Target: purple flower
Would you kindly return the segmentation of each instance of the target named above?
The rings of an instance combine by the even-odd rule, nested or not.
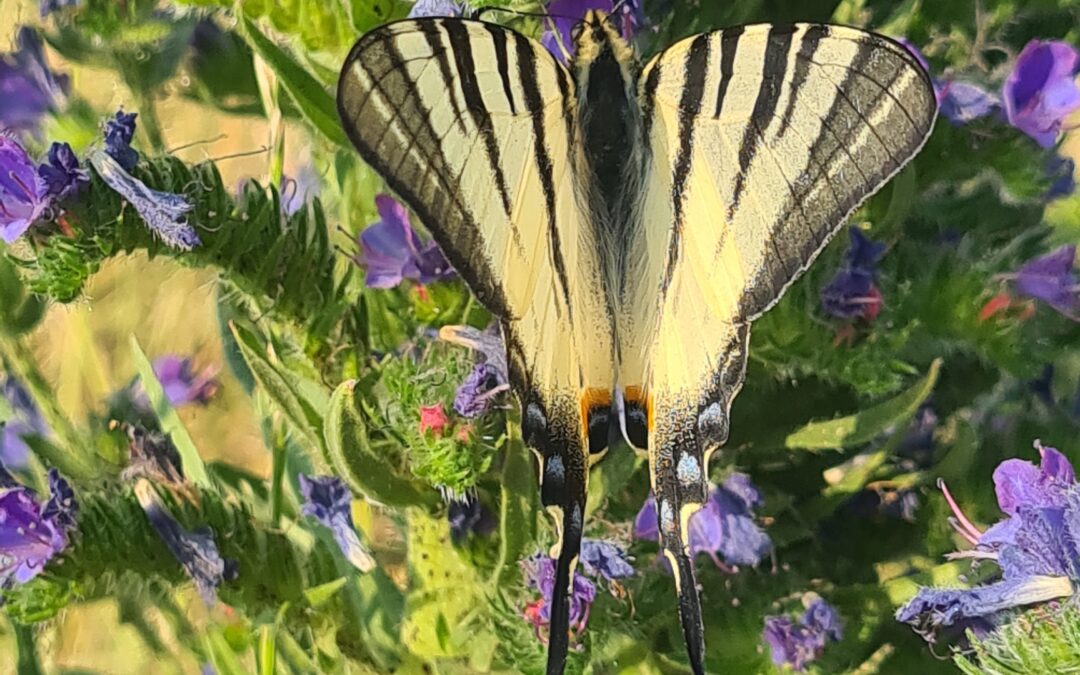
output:
[[[533,624],[537,636],[543,639],[542,628],[551,624],[551,602],[554,591],[556,572],[556,560],[543,553],[537,553],[531,557],[521,561],[527,587],[540,593],[540,598],[526,606],[524,613],[525,619]],[[591,606],[596,596],[596,585],[583,574],[579,572],[574,574],[569,612],[569,624],[572,631],[579,633],[584,630],[587,623]]]
[[[53,142],[48,152],[48,161],[38,166],[38,173],[45,183],[48,195],[57,202],[61,202],[75,196],[83,187],[89,183],[89,175],[86,169],[81,168],[78,159],[69,144]]]
[[[731,565],[755,565],[772,549],[770,537],[755,523],[753,509],[763,503],[760,494],[747,475],[739,473],[731,473],[720,486],[712,486],[707,503],[689,519],[689,544],[692,557],[705,552],[719,568],[726,569]],[[655,498],[650,494],[635,520],[634,535],[638,539],[659,540],[659,529]]]
[[[940,113],[953,124],[961,125],[1000,110],[1001,104],[997,96],[978,85],[970,82],[932,77],[931,79]],[[931,71],[929,64],[919,48],[907,39],[901,37],[896,39],[910,52],[929,75]]]
[[[493,532],[496,524],[495,517],[479,499],[475,497],[467,496],[463,499],[451,501],[448,507],[448,519],[450,526],[452,541],[456,544],[461,544],[471,534],[483,536]]]
[[[1075,176],[1075,163],[1073,159],[1054,154],[1047,162],[1047,175],[1053,180],[1044,197],[1047,201],[1070,195],[1074,192],[1076,187]]]
[[[452,0],[417,0],[409,11],[408,18],[435,17],[461,17],[468,9],[468,5],[463,2],[459,3]]]
[[[453,405],[454,410],[461,416],[469,418],[475,418],[489,411],[498,395],[509,389],[509,385],[504,374],[499,371],[497,367],[490,363],[484,362],[476,365],[474,369],[461,385],[457,388]]]
[[[296,178],[283,176],[281,182],[281,204],[285,215],[291,215],[304,208],[310,200],[320,192],[321,187],[319,174],[309,165],[305,165],[298,173]]]
[[[195,229],[183,218],[192,208],[190,201],[182,195],[153,190],[127,172],[111,155],[95,149],[88,158],[98,174],[107,185],[130,203],[154,235],[171,247],[187,252],[200,245],[201,241]]]
[[[80,4],[81,0],[41,0],[40,5],[40,13],[43,18],[54,12],[63,10],[63,9],[76,6]]]
[[[139,154],[131,146],[136,126],[137,113],[125,113],[119,109],[113,118],[107,120],[105,130],[105,152],[110,156],[122,167],[125,172],[132,172],[139,159]]]
[[[565,63],[567,54],[573,55],[575,47],[571,34],[574,25],[583,20],[588,10],[600,10],[611,14],[613,7],[613,0],[552,0],[547,7],[548,17],[544,22],[545,30],[541,37],[541,43],[559,60]],[[629,0],[620,4],[618,20],[621,34],[627,40],[632,38],[644,21],[640,0]]]
[[[772,661],[777,666],[787,665],[797,671],[803,671],[808,664],[820,657],[828,641],[841,641],[843,632],[842,623],[836,610],[815,594],[809,593],[802,598],[806,609],[797,624],[787,615],[766,616],[763,637],[770,648]]]
[[[330,529],[337,544],[348,561],[361,572],[367,572],[375,567],[376,563],[368,550],[359,539],[353,522],[351,510],[352,495],[348,487],[342,479],[334,476],[317,476],[309,477],[302,474],[298,476],[301,494],[305,500],[301,510],[305,515],[313,517],[326,528]]]
[[[1000,99],[992,93],[973,83],[961,81],[946,81],[936,80],[934,83],[938,98],[940,113],[951,122],[956,125],[962,125],[1000,110],[1001,104]]]
[[[4,381],[0,391],[11,411],[11,417],[4,422],[0,436],[0,465],[15,469],[25,468],[31,450],[25,442],[24,437],[31,436],[46,437],[49,433],[49,429],[29,394],[20,382],[9,375]]]
[[[957,553],[953,557],[995,561],[1001,572],[1000,581],[968,589],[921,588],[913,599],[898,610],[896,619],[911,624],[929,637],[935,629],[965,620],[981,619],[993,624],[1002,619],[1006,610],[1073,595],[1073,584],[1080,581],[1080,494],[1072,466],[1061,452],[1035,442],[1041,456],[1040,466],[1018,459],[1005,460],[993,473],[999,508],[1009,516],[985,531],[978,529],[963,513],[943,483],[941,488],[954,514],[950,521],[957,533],[974,545],[972,550]]]
[[[221,583],[235,574],[232,561],[226,561],[220,554],[212,531],[206,526],[190,532],[182,527],[171,514],[147,478],[138,478],[134,490],[136,497],[155,531],[195,584],[200,596],[208,607],[216,603],[216,589]]]
[[[422,244],[418,236],[411,227],[405,207],[389,195],[381,194],[374,199],[380,220],[366,228],[359,236],[360,251],[353,261],[366,269],[365,283],[370,288],[393,288],[406,279],[413,279],[425,284],[453,277],[454,272],[435,243]]]
[[[220,388],[220,383],[215,376],[217,369],[212,366],[205,368],[197,375],[193,372],[192,359],[173,355],[156,358],[153,364],[153,369],[170,403],[175,407],[193,403],[205,406]]]
[[[583,566],[585,573],[595,578],[603,578],[610,581],[634,575],[634,570],[625,551],[615,543],[610,541],[586,539],[582,541],[579,559]]]
[[[0,239],[9,244],[14,242],[36,221],[42,217],[49,205],[49,198],[45,181],[39,176],[36,169],[24,149],[11,135],[0,132]]]
[[[74,527],[77,508],[71,488],[55,469],[50,469],[48,475],[51,496],[44,504],[40,503],[36,493],[29,488],[13,482],[8,474],[0,485],[0,587],[25,583],[39,574],[48,561],[68,547],[70,532]]]
[[[41,41],[36,31],[26,26],[19,28],[16,44],[18,51],[0,56],[0,129],[6,128],[15,131],[28,131],[36,129],[42,115],[55,108],[65,96],[68,89],[68,76],[55,74],[49,69],[43,54]]]
[[[1080,90],[1074,80],[1080,66],[1080,56],[1074,47],[1065,42],[1032,40],[1022,50],[1003,86],[1002,96],[1006,115],[1009,122],[1047,148],[1054,145],[1061,131],[1063,120],[1080,106]]]
[[[880,293],[876,286],[876,264],[885,252],[885,245],[866,238],[857,227],[849,227],[850,245],[840,269],[829,283],[821,290],[821,300],[824,311],[835,318],[849,319],[860,317],[871,322],[879,313],[882,302]]]
[[[1045,302],[1061,314],[1075,320],[1080,319],[1080,283],[1073,271],[1076,249],[1076,245],[1065,245],[1045,255],[1033,259],[1024,264],[1017,272],[1014,277],[1017,293]]]

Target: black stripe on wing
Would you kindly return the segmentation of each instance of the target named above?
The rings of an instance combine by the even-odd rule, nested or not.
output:
[[[787,63],[795,27],[791,25],[771,26],[767,40],[760,88],[738,152],[739,170],[736,177],[732,201],[728,206],[728,220],[732,219],[742,197],[750,165],[755,157],[763,130],[768,127],[774,116],[785,81]]]

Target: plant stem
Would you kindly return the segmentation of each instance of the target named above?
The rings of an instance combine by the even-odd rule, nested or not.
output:
[[[17,650],[17,657],[16,672],[20,675],[43,675],[37,653],[33,628],[24,624],[12,622],[16,640]]]

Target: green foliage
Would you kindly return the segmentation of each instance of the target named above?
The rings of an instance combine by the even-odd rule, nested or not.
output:
[[[1074,603],[1069,602],[1059,606],[1051,605],[1045,608],[1026,612],[1002,628],[981,639],[972,635],[971,650],[955,656],[955,663],[961,672],[971,675],[1025,675],[1031,673],[1080,673],[1080,612]]]

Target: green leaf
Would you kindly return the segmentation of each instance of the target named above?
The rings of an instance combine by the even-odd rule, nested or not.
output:
[[[518,572],[517,562],[521,559],[527,548],[535,539],[535,505],[536,483],[527,450],[520,437],[520,425],[508,420],[504,462],[500,484],[499,543],[499,558],[491,578],[491,585],[497,588]]]
[[[252,20],[245,16],[240,19],[243,35],[254,51],[261,56],[277,75],[281,85],[288,93],[306,119],[329,140],[336,144],[348,148],[352,147],[339,122],[334,97],[324,89],[321,83],[301,66],[295,59],[263,34]]]
[[[209,631],[205,638],[206,648],[216,672],[222,675],[248,675],[248,672],[223,633],[221,628],[214,628]]]
[[[360,577],[356,580],[355,593],[355,602],[359,612],[359,628],[366,651],[370,654],[381,672],[392,672],[402,657],[402,628],[405,609],[405,597],[390,578],[379,567]]]
[[[184,475],[195,484],[202,488],[216,492],[218,487],[210,478],[205,465],[194,443],[168,399],[161,384],[153,370],[152,365],[133,333],[130,337],[130,346],[137,371],[154,413],[160,424],[162,430],[173,442],[179,453]]]
[[[322,435],[322,421],[320,415],[300,393],[298,378],[292,373],[286,370],[280,369],[270,362],[265,348],[254,334],[236,322],[230,324],[236,344],[256,381],[271,400],[281,411],[298,433],[314,448],[319,449],[325,458],[325,451]]]
[[[258,669],[259,675],[275,675],[276,669],[276,640],[277,628],[275,625],[268,624],[261,626],[260,631],[258,653]]]
[[[418,505],[432,505],[436,499],[433,492],[424,489],[414,481],[401,475],[387,463],[385,455],[375,452],[369,442],[366,423],[355,399],[355,380],[350,380],[339,385],[332,394],[325,423],[325,443],[328,460],[338,474],[347,480],[352,488],[381,503],[397,506]]]
[[[306,599],[311,607],[318,607],[328,601],[342,589],[349,582],[349,576],[343,576],[332,581],[303,590]]]
[[[932,363],[928,372],[920,381],[898,396],[856,414],[827,421],[812,422],[789,434],[785,440],[786,448],[820,450],[852,447],[869,441],[889,428],[908,419],[929,396],[937,380],[942,361],[938,359]]]

